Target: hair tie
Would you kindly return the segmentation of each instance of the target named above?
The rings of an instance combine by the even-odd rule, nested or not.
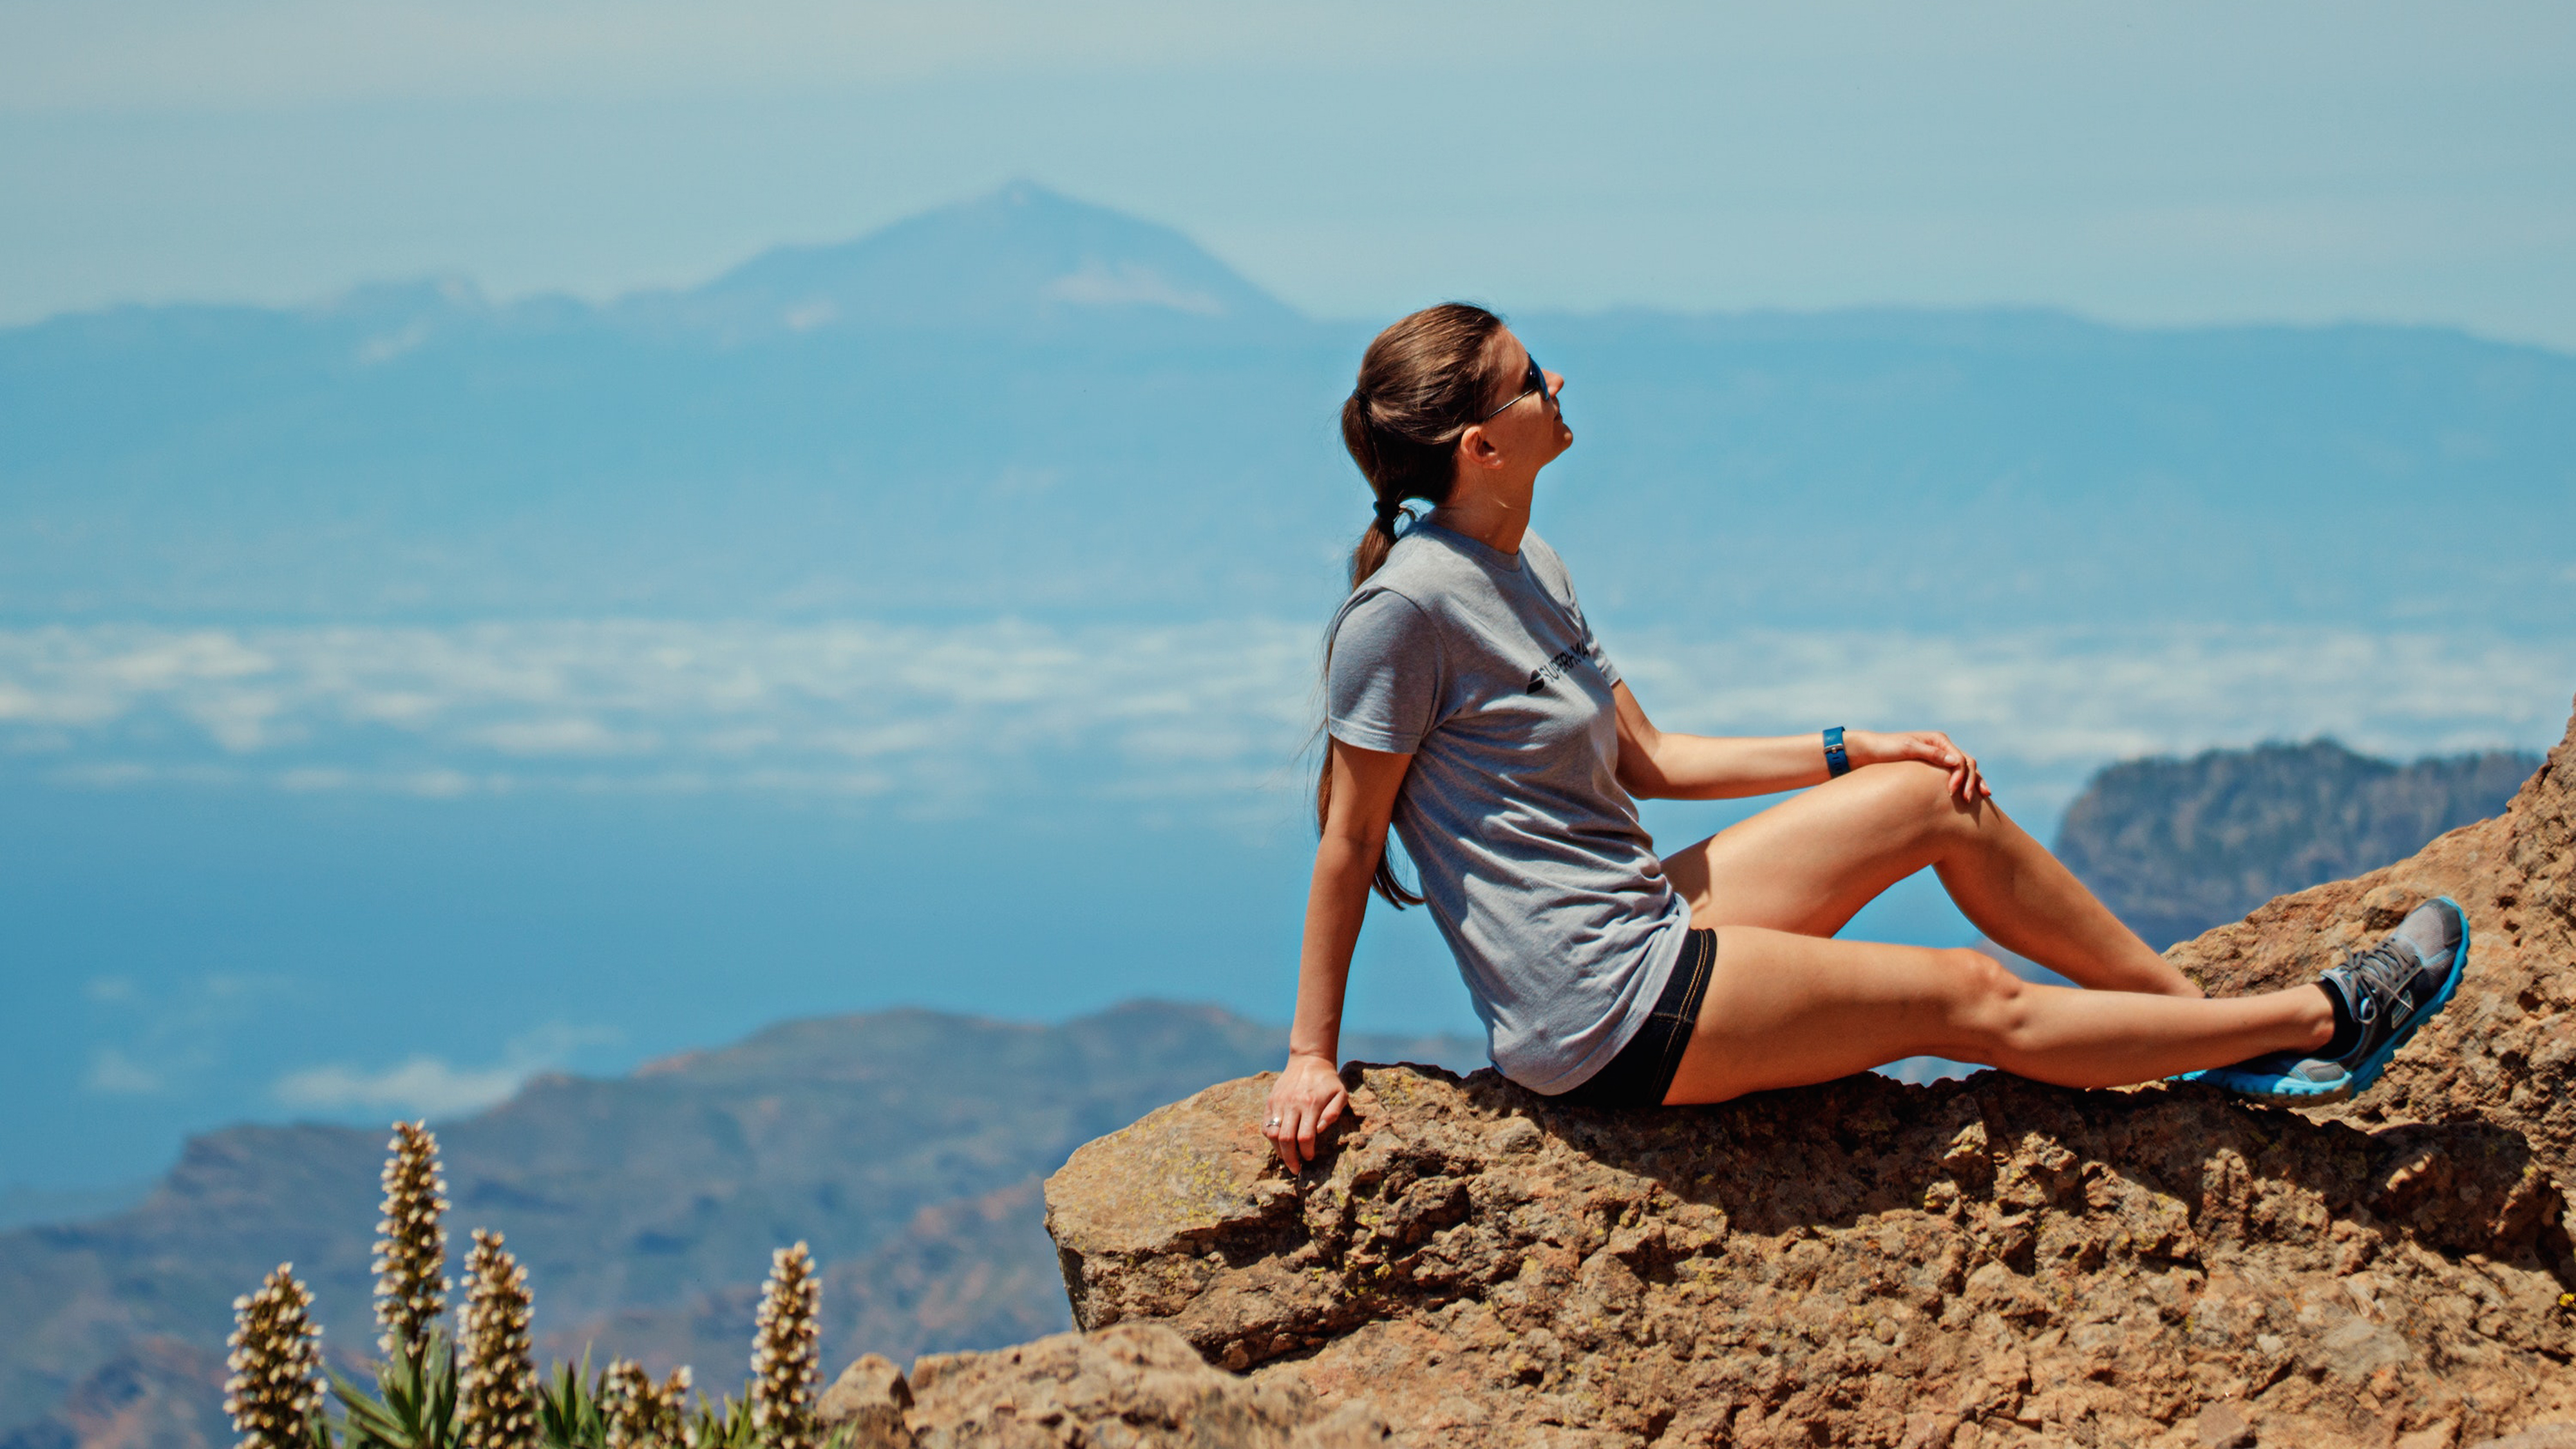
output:
[[[1381,498],[1375,503],[1376,525],[1392,539],[1396,534],[1396,520],[1405,514],[1403,498]]]

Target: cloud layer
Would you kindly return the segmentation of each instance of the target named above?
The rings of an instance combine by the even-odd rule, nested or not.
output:
[[[1186,626],[1058,628],[1009,620],[945,626],[855,621],[794,625],[622,621],[490,624],[443,628],[170,629],[115,625],[0,631],[0,761],[62,784],[106,786],[180,782],[438,795],[522,789],[779,791],[874,800],[908,811],[964,811],[998,800],[1190,802],[1220,812],[1293,790],[1294,760],[1312,730],[1317,639],[1311,626],[1251,618]],[[1668,727],[1767,734],[1834,724],[1946,728],[1976,751],[2056,779],[2117,757],[2328,734],[2386,756],[2550,742],[2558,736],[2576,680],[2576,642],[2275,628],[2010,633],[1973,640],[1850,631],[1760,632],[1702,641],[1655,634],[1611,638],[1610,645],[1647,707]]]

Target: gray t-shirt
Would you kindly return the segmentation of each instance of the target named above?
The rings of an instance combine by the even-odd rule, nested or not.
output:
[[[1506,1076],[1540,1093],[1559,1094],[1586,1082],[1641,1030],[1684,945],[1690,913],[1665,876],[1631,798],[1617,780],[1616,673],[1587,626],[1562,561],[1532,532],[1513,556],[1426,521],[1409,529],[1336,614],[1329,635],[1329,733],[1357,747],[1414,755],[1392,820],[1488,1032],[1490,1057]]]

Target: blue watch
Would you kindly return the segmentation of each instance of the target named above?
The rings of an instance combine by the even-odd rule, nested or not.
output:
[[[1838,778],[1850,772],[1851,766],[1844,742],[1845,727],[1837,726],[1823,730],[1823,746],[1830,778]]]

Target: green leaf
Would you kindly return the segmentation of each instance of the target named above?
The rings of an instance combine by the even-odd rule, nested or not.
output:
[[[590,1353],[586,1348],[578,1369],[569,1364],[557,1364],[551,1381],[540,1378],[538,1411],[540,1440],[550,1449],[606,1449],[607,1432],[603,1401],[605,1394],[605,1371],[594,1374],[590,1366]]]
[[[348,1449],[457,1449],[457,1373],[451,1345],[444,1332],[432,1333],[416,1356],[408,1353],[379,1365],[373,1394],[335,1371],[332,1392],[341,1404]]]

